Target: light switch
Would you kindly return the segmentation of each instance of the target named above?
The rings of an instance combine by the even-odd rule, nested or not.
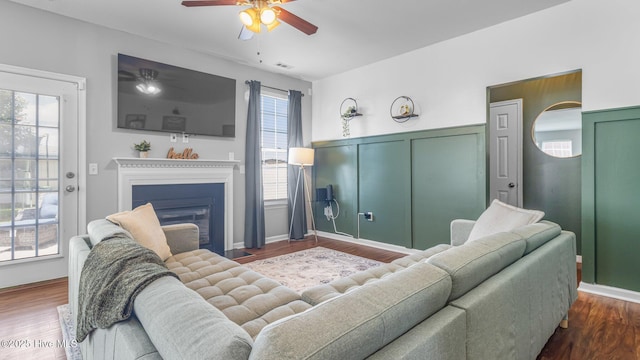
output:
[[[228,154],[228,158],[229,160],[233,160],[235,159],[235,155],[234,152],[229,152]]]
[[[177,134],[173,133],[171,134],[170,135],[170,142],[174,143],[177,142]]]
[[[96,163],[89,163],[89,175],[97,175],[98,173],[98,164]]]

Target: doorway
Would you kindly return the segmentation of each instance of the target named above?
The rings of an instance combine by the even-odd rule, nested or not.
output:
[[[522,99],[522,124],[521,128],[522,140],[521,148],[522,156],[522,177],[519,183],[522,189],[522,207],[545,211],[545,219],[557,223],[564,229],[574,232],[577,238],[577,252],[581,254],[581,155],[561,157],[553,156],[543,150],[538,146],[559,146],[560,142],[565,143],[569,136],[559,141],[551,142],[547,145],[542,145],[541,136],[536,140],[535,127],[536,120],[547,110],[562,109],[569,106],[562,106],[558,104],[569,104],[582,103],[582,71],[578,70],[567,73],[525,80],[507,84],[488,87],[488,104],[515,99]],[[488,182],[492,181],[490,174]]]
[[[78,233],[80,213],[84,214],[84,207],[79,194],[79,129],[84,107],[84,79],[63,75],[9,66],[0,65],[0,275],[0,288],[47,280],[67,276],[68,239]]]

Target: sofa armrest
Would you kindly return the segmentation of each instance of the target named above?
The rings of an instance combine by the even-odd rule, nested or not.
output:
[[[451,246],[458,246],[464,244],[467,240],[476,221],[472,220],[460,219],[456,219],[451,222],[450,226],[451,232]]]
[[[79,236],[75,236],[70,239],[69,246],[68,282],[68,299],[71,312],[74,318],[74,324],[75,322],[75,317],[78,313],[78,301],[80,276],[87,257],[91,249],[89,235],[81,235]]]
[[[162,227],[166,237],[168,244],[173,255],[199,249],[199,229],[196,224],[188,223],[181,223],[183,224],[166,225]]]

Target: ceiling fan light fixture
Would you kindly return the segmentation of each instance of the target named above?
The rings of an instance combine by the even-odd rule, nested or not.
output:
[[[254,8],[249,8],[240,12],[239,15],[241,22],[248,28],[258,22],[258,17],[257,10]]]
[[[268,31],[270,31],[274,29],[281,24],[280,23],[280,22],[276,20],[274,20],[271,24],[267,25],[266,26]]]
[[[277,15],[275,10],[267,6],[266,6],[261,9],[260,14],[260,20],[263,24],[268,26],[275,22],[277,18]]]
[[[148,82],[144,81],[146,82],[141,82],[136,85],[136,89],[144,94],[149,95],[155,95],[159,94],[162,90],[160,87],[153,82]]]

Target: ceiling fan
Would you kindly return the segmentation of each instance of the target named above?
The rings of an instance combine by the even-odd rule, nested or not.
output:
[[[155,95],[159,94],[162,90],[156,79],[159,73],[157,70],[146,68],[139,68],[139,77],[130,72],[125,70],[119,70],[118,72],[119,80],[124,81],[137,81],[136,89],[141,92],[148,95]]]
[[[239,15],[243,26],[239,38],[243,40],[248,40],[254,35],[252,34],[261,32],[262,25],[265,25],[268,31],[272,30],[280,24],[279,20],[288,24],[308,35],[316,33],[318,27],[284,9],[279,6],[272,6],[275,4],[285,4],[296,0],[187,0],[182,2],[182,5],[187,7],[210,6],[223,6],[228,5],[251,6],[244,10],[240,11]]]

